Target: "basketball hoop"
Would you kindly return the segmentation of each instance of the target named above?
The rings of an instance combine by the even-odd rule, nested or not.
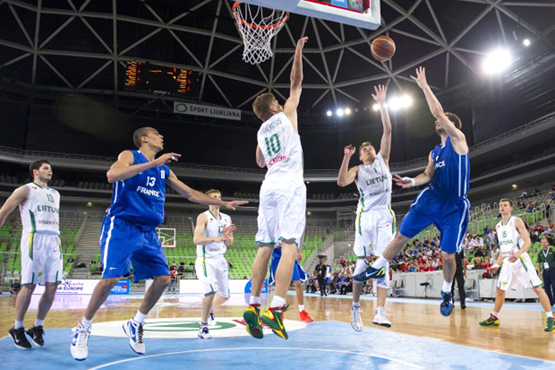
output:
[[[260,64],[273,56],[271,48],[271,39],[281,30],[285,23],[289,18],[289,13],[284,11],[269,9],[254,5],[239,2],[235,2],[232,8],[234,16],[244,43],[243,58],[244,61],[251,64]]]

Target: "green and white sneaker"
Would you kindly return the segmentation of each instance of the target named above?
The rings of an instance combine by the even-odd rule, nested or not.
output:
[[[489,315],[491,316],[487,319],[479,323],[479,325],[484,326],[492,326],[497,327],[500,325],[499,320],[499,319],[492,314]]]
[[[554,317],[548,317],[547,320],[547,324],[545,328],[544,329],[545,332],[551,332],[555,331]]]

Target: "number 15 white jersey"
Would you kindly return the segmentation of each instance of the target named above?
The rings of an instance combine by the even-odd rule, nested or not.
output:
[[[273,116],[262,124],[258,132],[257,137],[258,144],[264,156],[267,168],[266,179],[276,176],[286,175],[299,177],[301,180],[303,175],[303,153],[299,134],[294,128],[284,111]]]

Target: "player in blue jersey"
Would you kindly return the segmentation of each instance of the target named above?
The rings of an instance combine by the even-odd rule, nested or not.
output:
[[[153,283],[147,291],[135,317],[123,324],[123,330],[128,337],[131,349],[138,354],[144,354],[143,325],[145,317],[154,306],[170,282],[169,270],[164,252],[157,236],[156,229],[164,220],[164,208],[167,185],[192,202],[208,205],[217,205],[232,209],[248,202],[242,201],[225,202],[192,189],[178,179],[166,164],[177,160],[181,156],[176,153],[168,153],[155,158],[163,148],[163,137],[155,128],[144,127],[134,131],[133,140],[138,150],[129,150],[123,151],[107,173],[108,182],[113,184],[112,202],[103,223],[100,240],[103,271],[101,280],[96,287],[81,322],[74,330],[71,346],[71,354],[77,360],[85,360],[88,355],[88,339],[90,335],[92,319],[121,277],[130,275],[130,261],[133,265],[133,276],[135,281],[153,278]]]
[[[294,265],[292,278],[291,280],[295,286],[297,301],[299,309],[299,314],[300,320],[309,323],[314,321],[306,311],[304,305],[304,297],[303,288],[301,283],[309,279],[310,276],[305,272],[299,262],[302,261],[302,253],[299,247],[298,249],[298,255]],[[277,271],[281,258],[281,244],[275,245],[272,255],[270,265],[270,274],[269,285],[276,285],[276,277]]]
[[[442,252],[444,281],[442,288],[442,301],[440,307],[441,314],[448,317],[453,309],[451,287],[456,267],[455,258],[455,253],[460,251],[462,241],[466,232],[470,203],[467,198],[470,169],[469,162],[468,147],[465,136],[461,130],[462,124],[458,116],[452,113],[444,112],[442,107],[427,83],[424,68],[420,67],[416,71],[416,77],[410,76],[423,91],[432,114],[436,118],[435,125],[436,131],[441,139],[441,145],[437,145],[430,153],[428,164],[424,172],[414,178],[394,176],[394,181],[404,189],[430,183],[414,200],[408,213],[402,221],[399,232],[383,253],[372,266],[362,273],[355,276],[354,280],[361,281],[384,276],[384,266],[399,253],[408,241],[432,223],[437,227],[441,234],[440,244]]]

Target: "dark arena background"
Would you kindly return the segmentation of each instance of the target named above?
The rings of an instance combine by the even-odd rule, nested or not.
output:
[[[490,270],[500,250],[494,231],[500,220],[499,199],[510,199],[531,236],[528,253],[552,305],[555,301],[555,257],[550,267],[544,253],[555,249],[555,1],[456,0],[284,1],[312,5],[310,13],[291,7],[289,18],[268,44],[273,56],[258,65],[242,61],[244,42],[230,0],[0,0],[0,199],[3,204],[17,188],[32,181],[28,165],[39,159],[49,160],[54,174],[48,185],[61,195],[59,214],[63,277],[45,324],[44,348],[17,349],[8,332],[13,325],[22,272],[22,217],[18,209],[7,213],[0,229],[0,349],[4,369],[129,369],[185,367],[192,369],[506,369],[555,369],[555,332],[544,331],[547,318],[535,292],[522,286],[508,290],[497,328],[479,325],[493,311],[499,274]],[[391,278],[386,307],[391,328],[372,324],[377,304],[376,281],[365,282],[360,303],[365,330],[359,333],[350,327],[354,267],[357,259],[353,251],[360,190],[354,184],[340,188],[336,182],[347,144],[358,148],[349,165],[359,165],[359,145],[368,140],[379,151],[383,128],[379,109],[372,97],[374,86],[385,85],[392,129],[390,173],[413,178],[425,170],[430,152],[440,141],[425,96],[411,77],[419,66],[425,67],[428,84],[445,110],[459,115],[469,148],[470,172],[468,233],[463,244],[465,283],[454,288],[455,308],[448,318],[438,312],[442,294],[443,270],[438,230],[432,225],[413,238],[390,264]],[[152,280],[137,283],[124,276],[94,317],[87,361],[75,362],[70,354],[71,328],[77,326],[102,275],[101,226],[114,191],[105,174],[123,150],[134,150],[133,133],[140,127],[154,127],[163,137],[163,151],[182,154],[170,167],[178,178],[199,192],[218,188],[224,200],[248,200],[248,204],[228,213],[236,226],[233,245],[227,248],[231,299],[215,310],[216,326],[210,328],[212,340],[199,339],[203,292],[194,267],[198,251],[193,239],[198,215],[209,208],[189,201],[168,187],[164,220],[157,232],[175,281],[146,317],[144,328],[145,356],[138,356],[130,349],[121,325],[135,314]],[[290,337],[285,342],[265,326],[262,342],[248,336],[242,314],[249,304],[253,261],[258,250],[256,240],[260,188],[267,169],[258,167],[255,155],[260,122],[251,106],[257,96],[270,91],[282,105],[288,100],[297,39],[309,36],[302,55],[303,70],[302,93],[297,111],[307,192],[306,219],[300,264],[310,277],[301,284],[305,310],[314,321],[298,316],[299,296],[291,284],[285,321]],[[396,230],[425,185],[405,190],[392,183],[391,207],[395,213]],[[382,34],[395,41],[394,57],[381,63],[370,52],[372,41]],[[37,286],[24,320],[25,328],[32,328],[43,287]],[[329,280],[323,291],[317,282],[319,263],[327,259]],[[368,27],[355,22],[359,8],[373,17]],[[262,293],[262,306],[270,306],[274,286]],[[268,0],[252,1],[249,7],[272,4]],[[464,289],[467,301],[459,301]]]

